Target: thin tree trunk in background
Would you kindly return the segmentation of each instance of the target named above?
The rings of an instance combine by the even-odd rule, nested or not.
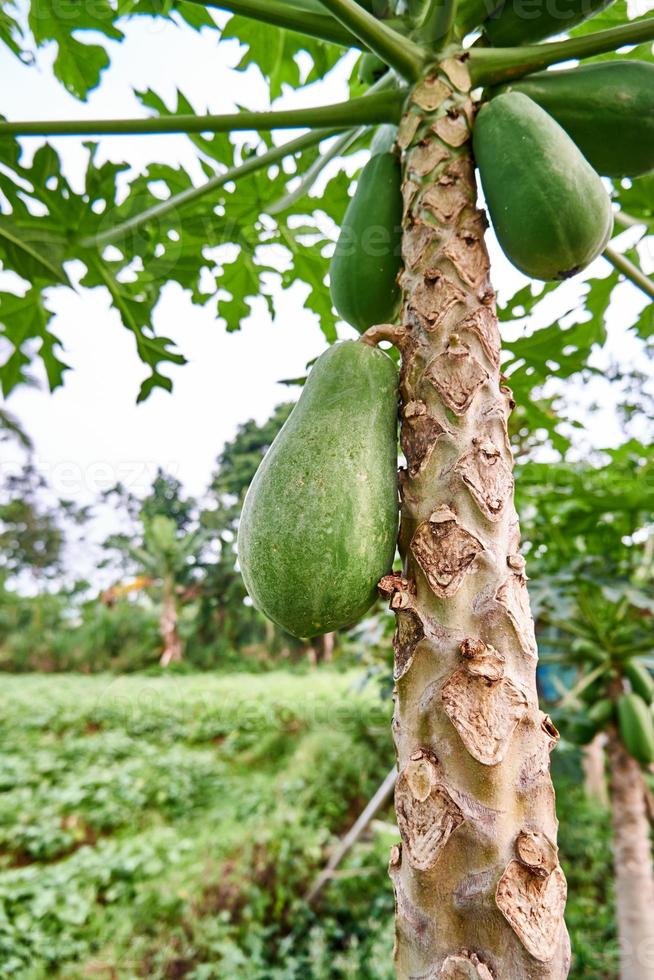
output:
[[[399,979],[560,980],[568,975],[569,942],[563,919],[566,885],[557,857],[554,793],[549,773],[549,755],[559,735],[538,707],[535,678],[537,653],[513,498],[512,459],[506,428],[513,401],[499,374],[499,333],[484,241],[484,218],[475,208],[476,189],[469,137],[473,109],[465,63],[449,60],[417,87],[401,125],[398,142],[404,151],[405,223],[403,253],[402,441],[408,469],[401,472],[402,514],[400,543],[405,577],[389,576],[380,584],[396,612],[394,733],[400,770],[394,797],[402,843],[392,849],[390,867],[396,898],[396,965]]]
[[[582,764],[585,776],[585,793],[588,798],[594,800],[603,806],[608,807],[609,799],[606,777],[606,762],[605,743],[606,739],[604,733],[598,733],[590,744],[584,748]]]
[[[322,640],[322,659],[324,663],[330,663],[333,661],[333,657],[335,645],[336,633],[334,632],[330,632],[323,635]]]
[[[646,804],[644,780],[638,764],[625,750],[615,729],[609,735],[608,748],[610,792],[614,838],[614,856],[616,883],[616,906],[621,953],[620,980],[654,980],[654,874],[652,860],[650,830]]]
[[[393,767],[355,822],[333,851],[327,864],[305,896],[305,900],[309,904],[313,903],[331,878],[334,871],[354,846],[379,811],[387,802],[391,795],[397,779],[397,768]]]
[[[160,659],[160,665],[165,667],[174,662],[181,662],[183,654],[183,648],[181,639],[178,632],[178,613],[174,590],[174,586],[164,583],[163,607],[160,619],[160,632],[164,646],[164,650]]]

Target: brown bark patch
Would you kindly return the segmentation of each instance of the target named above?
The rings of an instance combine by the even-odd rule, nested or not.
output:
[[[405,423],[402,427],[401,438],[402,450],[407,460],[409,473],[411,477],[417,476],[429,460],[434,447],[439,437],[447,431],[441,423],[429,412],[426,404],[421,401],[411,401],[404,407],[403,416]]]
[[[417,528],[411,543],[411,551],[422,569],[434,593],[441,598],[451,597],[457,592],[465,576],[471,569],[476,558],[485,549],[478,539],[459,524],[455,513],[447,507],[441,507]]]
[[[412,96],[412,101],[421,108],[426,111],[431,112],[438,108],[451,94],[450,90],[446,83],[437,76],[429,76],[414,88]]]
[[[490,269],[486,253],[480,254],[479,246],[484,234],[484,223],[481,212],[476,212],[474,217],[469,218],[464,228],[458,230],[449,240],[442,253],[452,262],[462,280],[471,287],[475,289],[485,286]]]
[[[503,761],[515,729],[526,713],[528,705],[527,696],[508,678],[493,680],[471,673],[467,666],[456,671],[444,685],[441,696],[445,710],[470,755],[483,765],[494,766]]]
[[[462,344],[457,337],[453,337],[444,351],[431,360],[425,371],[425,378],[434,385],[445,405],[458,416],[463,416],[469,408],[478,390],[489,378],[488,373],[466,345]]]
[[[468,139],[470,135],[467,118],[464,112],[451,112],[446,115],[439,118],[432,127],[433,131],[448,145],[455,148],[462,146]]]
[[[416,870],[427,871],[434,867],[451,834],[463,823],[464,817],[459,807],[440,781],[438,768],[432,758],[419,749],[399,775],[395,792],[395,803],[399,829],[409,863]]]
[[[504,655],[498,651],[491,645],[487,645],[481,640],[467,637],[460,646],[462,656],[468,661],[467,666],[469,673],[482,677],[490,681],[500,680],[504,675],[506,659]]]
[[[404,235],[402,239],[402,255],[405,266],[409,269],[413,269],[418,266],[427,249],[440,239],[440,232],[432,225],[421,222],[415,226],[410,234]]]
[[[453,308],[457,305],[465,302],[465,294],[452,280],[438,271],[434,270],[424,277],[420,283],[413,289],[409,302],[408,309],[421,327],[428,332],[436,330]]]
[[[397,612],[397,625],[393,639],[394,661],[393,677],[396,682],[405,675],[412,665],[417,646],[425,636],[425,632],[421,618],[414,609]]]
[[[515,846],[516,855],[521,862],[532,870],[534,874],[545,877],[552,873],[558,864],[558,848],[544,833],[537,831],[522,831],[518,836]]]
[[[378,584],[377,588],[381,597],[387,599],[391,599],[396,593],[400,592],[415,593],[415,588],[413,584],[399,573],[395,572],[383,577]]]
[[[495,599],[503,609],[508,617],[516,633],[521,647],[526,655],[532,658],[537,658],[537,648],[533,622],[531,614],[525,576],[519,571],[513,574],[502,583],[496,592]],[[509,556],[508,563],[512,560],[520,556]]]
[[[431,173],[436,167],[448,157],[448,151],[435,141],[431,140],[420,144],[411,151],[407,163],[408,169],[420,177],[424,177]]]
[[[456,331],[459,335],[472,334],[477,340],[494,368],[498,368],[500,361],[500,339],[495,316],[493,310],[486,306],[481,306],[470,313],[456,325]]]
[[[455,470],[460,476],[481,511],[488,520],[496,521],[501,518],[505,505],[511,498],[514,483],[510,468],[503,461],[500,450],[491,440],[484,438],[474,438],[472,449],[457,462]]]
[[[460,91],[465,93],[470,91],[471,85],[471,80],[469,71],[465,60],[461,58],[448,58],[440,61],[440,67],[444,72],[455,87]]]
[[[419,190],[419,184],[411,180],[407,180],[402,184],[403,208],[404,218],[406,218],[410,211],[415,197]]]
[[[473,953],[462,951],[461,953],[447,957],[438,975],[441,980],[493,980],[493,975],[489,968]]]
[[[498,907],[511,926],[526,950],[537,960],[545,963],[552,960],[558,949],[567,894],[565,878],[558,864],[549,875],[541,876],[515,859],[508,865],[497,886],[496,901]]]
[[[451,224],[455,222],[461,213],[471,202],[469,191],[470,182],[472,175],[471,164],[467,159],[457,158],[449,164],[437,181],[429,187],[420,201],[441,224]]]
[[[407,149],[412,142],[420,125],[421,119],[419,113],[404,113],[398,129],[398,134],[397,143],[401,149]]]

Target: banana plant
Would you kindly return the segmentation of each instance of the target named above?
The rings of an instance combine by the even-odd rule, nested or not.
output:
[[[161,592],[160,631],[163,647],[160,663],[164,667],[183,659],[183,643],[179,633],[179,591],[187,579],[191,561],[199,554],[205,537],[201,531],[192,532],[179,537],[174,519],[157,513],[150,518],[144,517],[143,543],[129,549],[130,558],[143,572],[148,586],[157,585]]]
[[[549,754],[559,737],[549,717],[539,710],[536,687],[537,649],[514,501],[513,461],[506,426],[515,400],[500,369],[502,362],[533,426],[543,426],[557,447],[566,446],[556,420],[538,410],[530,392],[554,373],[566,379],[582,369],[593,346],[605,338],[604,315],[614,286],[626,278],[651,301],[654,285],[641,266],[637,247],[623,254],[612,224],[651,230],[652,109],[654,16],[629,19],[625,3],[571,3],[559,18],[545,2],[470,0],[411,0],[405,3],[345,0],[182,0],[161,12],[195,28],[219,29],[221,42],[235,38],[247,47],[238,68],[258,64],[274,101],[286,85],[297,89],[325,75],[353,51],[369,64],[353,66],[350,100],[310,108],[198,113],[181,94],[173,108],[152,92],[141,93],[148,118],[0,121],[1,189],[0,253],[4,266],[29,281],[27,292],[1,294],[0,322],[10,346],[0,377],[5,395],[24,380],[31,356],[40,356],[52,388],[62,384],[65,370],[44,291],[70,285],[68,264],[75,260],[85,268],[81,285],[106,290],[150,372],[138,397],[172,385],[165,366],[185,361],[170,339],[153,333],[152,311],[170,279],[188,287],[195,303],[211,302],[232,330],[249,315],[249,302],[261,294],[271,309],[269,246],[282,247],[289,260],[280,285],[300,282],[330,344],[337,337],[333,304],[373,351],[346,359],[362,366],[346,392],[352,406],[360,385],[377,446],[389,451],[388,431],[380,440],[380,421],[395,404],[395,385],[385,383],[375,415],[371,364],[389,381],[377,344],[392,344],[398,361],[403,466],[399,473],[401,569],[383,576],[380,587],[396,613],[394,733],[398,759],[396,806],[401,841],[391,850],[390,869],[397,907],[395,958],[398,977],[559,980],[569,974],[570,946],[564,923],[566,884],[558,859]],[[277,615],[283,618],[298,597],[329,608],[328,596],[315,594],[329,579],[325,565],[345,563],[349,576],[330,580],[341,610],[343,580],[355,584],[372,603],[371,582],[358,579],[353,546],[363,540],[367,571],[378,567],[377,537],[386,544],[393,517],[384,505],[383,528],[370,524],[363,487],[368,474],[379,474],[374,499],[388,501],[394,490],[385,456],[365,465],[365,424],[343,412],[333,374],[325,381],[305,443],[329,430],[329,453],[357,438],[356,453],[343,455],[342,511],[333,508],[338,495],[332,482],[327,498],[338,523],[321,522],[322,549],[300,518],[275,542],[282,557],[311,545],[320,562],[278,577]],[[601,254],[613,269],[606,279],[586,281],[578,322],[510,342],[504,363],[475,168],[475,157],[494,229],[508,258],[531,278],[552,282],[581,273]],[[153,5],[136,3],[83,10],[74,22],[32,5],[26,26],[3,10],[0,37],[20,58],[35,44],[57,43],[55,72],[68,89],[84,99],[110,61],[103,44],[79,41],[80,30],[119,40],[130,15],[153,12]],[[185,170],[157,166],[133,179],[124,198],[117,194],[118,163],[98,164],[91,146],[84,190],[72,189],[47,142],[28,160],[21,157],[22,138],[186,133],[198,150],[207,181],[195,185]],[[324,165],[364,148],[372,154],[348,209],[348,181],[339,171],[320,198],[312,188]],[[333,461],[315,451],[293,493],[310,494],[339,476]],[[517,319],[543,296],[528,285],[500,312],[505,320]],[[342,225],[327,292],[327,237],[319,211]],[[570,73],[562,100],[555,66],[575,60],[593,66],[606,64],[589,83],[582,67]],[[239,148],[227,137],[242,130],[261,134],[257,148]],[[224,243],[235,245],[236,259],[218,262],[205,249]],[[285,144],[270,143],[269,131],[298,128],[304,132]],[[633,325],[643,338],[651,334],[651,309]],[[153,180],[165,180],[171,192],[164,202],[149,187]],[[152,540],[164,569],[172,554]],[[280,507],[291,505],[280,482]],[[343,438],[333,436],[338,410]],[[234,14],[215,22],[211,10]],[[207,270],[216,290],[206,294]]]

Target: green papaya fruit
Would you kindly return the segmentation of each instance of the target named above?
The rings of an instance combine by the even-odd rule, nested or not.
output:
[[[315,362],[299,400],[258,469],[244,501],[238,537],[238,555],[243,579],[254,604],[279,626],[297,637],[309,637],[353,625],[375,601],[377,582],[392,568],[398,524],[397,465],[397,369],[385,352],[357,341],[346,341],[331,348]]]
[[[370,145],[370,151],[372,156],[390,153],[395,145],[398,134],[398,127],[393,124],[383,124],[376,129]]]
[[[646,703],[638,694],[630,693],[621,696],[618,702],[618,718],[620,735],[624,745],[630,755],[645,766],[654,762],[654,721]]]
[[[602,698],[593,705],[588,711],[588,718],[594,726],[596,731],[603,729],[612,719],[614,710],[614,703],[612,699],[608,698]]]
[[[545,110],[565,129],[589,162],[600,174],[613,177],[636,177],[654,169],[654,64],[635,60],[617,60],[583,65],[569,70],[540,72],[503,87],[497,91],[517,91],[528,96]]]
[[[648,669],[640,662],[632,659],[625,662],[623,666],[623,671],[625,676],[629,681],[633,691],[641,697],[647,704],[651,704],[654,700],[654,681]]]
[[[401,173],[399,160],[391,153],[376,154],[368,161],[360,176],[356,191],[346,210],[340,234],[330,266],[330,285],[332,301],[340,316],[362,333],[372,325],[391,321],[396,314],[400,300],[400,289],[397,279],[401,264],[401,230],[403,203],[401,193]]]
[[[611,203],[602,181],[561,126],[538,105],[522,93],[508,91],[480,108],[473,130],[473,146],[492,223],[502,249],[515,266],[530,277],[543,280],[565,279],[585,268],[603,251],[614,225]]]
[[[378,56],[372,52],[366,52],[361,57],[358,68],[358,78],[361,83],[367,85],[372,85],[382,77],[388,70],[388,65]]]
[[[607,7],[613,0],[530,0],[506,0],[484,25],[484,35],[493,47],[508,47],[529,44],[551,36],[563,33]]]

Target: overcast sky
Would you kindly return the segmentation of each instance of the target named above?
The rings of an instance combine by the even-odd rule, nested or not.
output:
[[[211,309],[197,308],[177,285],[170,284],[156,312],[156,330],[174,339],[190,363],[170,370],[175,384],[172,395],[156,390],[144,405],[135,404],[140,383],[147,373],[138,360],[131,336],[120,324],[103,291],[57,289],[50,292],[49,303],[57,315],[53,327],[65,346],[64,360],[71,365],[64,387],[51,396],[46,390],[18,390],[6,405],[20,418],[35,442],[38,462],[59,494],[86,502],[120,479],[138,493],[146,491],[158,464],[177,475],[193,495],[203,492],[218,452],[240,422],[253,417],[262,423],[276,404],[289,397],[289,390],[277,381],[302,374],[307,362],[323,350],[324,341],[314,316],[301,308],[301,290],[285,293],[277,321],[272,324],[262,301],[237,333],[227,334]],[[150,87],[170,103],[178,86],[199,111],[224,112],[236,109],[235,102],[253,108],[266,108],[266,89],[255,69],[243,74],[232,71],[239,58],[239,48],[233,41],[217,47],[217,32],[197,32],[140,17],[126,27],[126,41],[111,44],[112,66],[86,105],[68,96],[52,75],[53,48],[39,55],[37,69],[24,67],[4,49],[0,49],[1,112],[9,118],[136,116],[144,114],[132,91]],[[181,163],[202,180],[191,143],[183,136],[105,137],[101,142],[100,159],[127,160],[137,169],[154,160]],[[621,287],[609,315],[611,343],[597,363],[604,364],[612,351],[627,365],[642,356],[640,347],[626,334],[623,326],[645,302],[630,284]],[[303,93],[288,94],[279,104],[291,105],[329,103],[346,96],[343,77],[333,77]],[[67,176],[78,188],[85,152],[79,138],[52,139],[62,158]],[[509,295],[526,280],[510,267],[491,239],[494,284],[501,294]],[[618,441],[621,435],[608,407],[587,437],[596,447]],[[32,154],[40,140],[24,140],[25,152]],[[18,455],[10,449],[3,465],[14,465]],[[597,275],[610,271],[604,260],[597,260]],[[571,306],[579,285],[567,286]],[[339,332],[343,338],[356,335],[344,324]],[[9,280],[0,272],[0,288],[7,288]],[[591,393],[579,391],[581,402]]]

